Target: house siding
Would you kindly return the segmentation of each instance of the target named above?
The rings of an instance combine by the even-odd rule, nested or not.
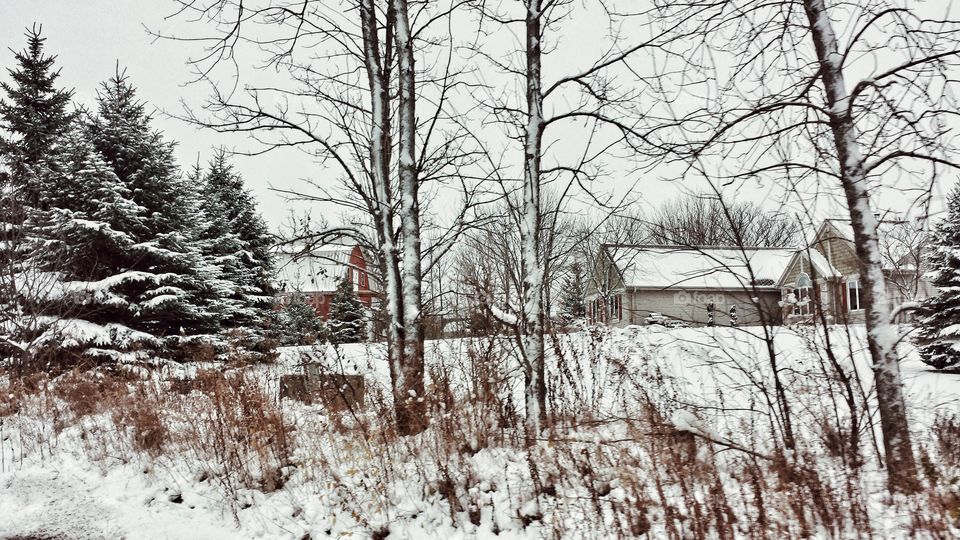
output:
[[[719,326],[726,326],[730,324],[729,310],[732,305],[737,305],[738,325],[744,326],[761,324],[761,317],[757,307],[751,298],[757,298],[767,324],[781,324],[779,304],[780,295],[779,291],[763,290],[752,296],[747,291],[739,290],[635,289],[626,292],[623,296],[624,313],[621,319],[608,321],[609,325],[622,327],[632,324],[645,324],[645,318],[652,313],[660,313],[671,318],[685,321],[693,325],[705,325],[708,321],[707,303],[712,301],[716,306],[714,323]]]
[[[829,221],[822,226],[810,247],[822,254],[841,277],[826,277],[818,275],[807,260],[802,254],[791,264],[781,281],[783,296],[789,293],[801,271],[807,273],[814,282],[816,290],[815,299],[823,310],[829,322],[850,323],[864,323],[864,313],[863,309],[849,310],[848,281],[857,278],[861,273],[861,265],[852,243],[838,232]],[[927,280],[912,271],[885,270],[886,293],[890,301],[889,307],[893,308],[904,302],[920,300],[935,294],[935,290]],[[782,315],[787,322],[798,322],[809,321],[813,317],[799,318],[791,315],[788,308]],[[897,321],[905,322],[912,318],[911,314],[900,314]]]
[[[812,247],[824,255],[834,268],[838,270],[841,275],[856,275],[860,273],[860,263],[855,251],[849,241],[839,237],[837,232],[833,231],[832,226],[826,226]]]
[[[793,292],[797,278],[804,271],[812,281],[811,299],[821,310],[828,323],[862,323],[865,317],[862,309],[850,310],[848,283],[862,274],[861,265],[853,244],[832,220],[825,220],[811,243],[809,250],[818,252],[826,262],[818,256],[813,259],[825,275],[816,270],[805,251],[796,252],[779,278],[778,289],[766,288],[755,293],[745,288],[718,290],[697,290],[696,286],[707,287],[711,285],[688,283],[686,288],[679,284],[681,280],[662,283],[665,288],[651,289],[656,281],[634,281],[628,276],[630,287],[625,290],[620,271],[605,246],[598,255],[585,297],[589,322],[619,326],[642,324],[651,313],[658,313],[696,325],[706,324],[708,320],[707,303],[715,303],[714,324],[729,325],[729,307],[737,304],[738,325],[755,325],[763,321],[771,324],[820,322],[819,313],[795,314],[797,306],[782,302]],[[923,276],[924,269],[908,265],[896,270],[885,269],[887,293],[892,308],[906,302],[919,301],[936,294],[936,289]],[[908,322],[914,316],[907,311],[896,318],[901,322]],[[660,262],[659,258],[645,262],[655,269]],[[757,285],[767,287],[768,283],[757,281]],[[717,287],[734,287],[724,282]]]

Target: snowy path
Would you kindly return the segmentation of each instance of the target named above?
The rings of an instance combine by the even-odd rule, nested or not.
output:
[[[170,502],[168,494],[162,488],[143,479],[122,474],[100,475],[98,471],[82,469],[68,461],[44,468],[35,467],[0,474],[0,538],[43,539],[81,539],[164,538],[219,539],[236,538],[238,533],[227,515],[218,520],[216,515],[197,510],[195,515],[189,505]]]
[[[120,538],[125,536],[118,523],[108,518],[113,511],[82,486],[78,480],[61,471],[30,471],[29,473],[9,476],[0,487],[0,508],[17,508],[15,512],[0,512],[0,534],[5,536],[18,535],[25,537],[54,538]]]

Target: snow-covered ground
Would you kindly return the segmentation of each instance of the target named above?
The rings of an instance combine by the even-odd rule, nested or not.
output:
[[[92,414],[77,420],[40,417],[54,405],[32,402],[18,413],[0,417],[0,538],[20,536],[47,538],[365,538],[390,532],[389,538],[478,538],[607,537],[622,529],[611,515],[594,522],[580,515],[589,509],[637,505],[623,474],[613,474],[594,462],[592,472],[606,484],[600,502],[591,502],[591,488],[557,477],[554,500],[530,498],[530,459],[548,464],[554,444],[540,446],[529,455],[514,446],[473,441],[479,430],[464,428],[461,442],[469,450],[452,456],[441,445],[446,438],[425,434],[415,439],[380,445],[376,433],[351,438],[320,408],[285,402],[281,407],[297,438],[285,485],[270,492],[233,486],[228,497],[224,486],[205,473],[212,464],[196,461],[188,451],[151,456],[131,449],[116,432],[109,413]],[[641,463],[642,441],[629,442],[635,428],[630,419],[639,416],[645,403],[654,402],[678,429],[699,431],[761,453],[771,451],[770,416],[761,396],[770,383],[770,358],[756,328],[665,329],[644,327],[562,336],[560,347],[553,348],[550,370],[552,401],[566,419],[559,436],[574,448],[611,448],[610,460]],[[775,339],[781,373],[790,389],[798,429],[815,431],[817,412],[834,406],[823,389],[827,382],[816,350],[824,341],[806,329],[779,329]],[[306,357],[339,372],[367,374],[373,399],[387,386],[388,374],[381,346],[357,344],[334,349],[285,348],[276,366],[250,368],[275,396],[278,374],[294,372]],[[924,433],[939,414],[960,412],[960,375],[934,372],[919,362],[908,344],[903,344],[903,369],[915,432]],[[427,342],[428,366],[455,383],[468,385],[482,359],[497,358],[511,347],[509,339],[481,343],[461,339]],[[907,517],[884,514],[883,474],[868,465],[859,481],[872,504],[874,535],[898,537]],[[870,395],[870,375],[861,333],[838,328],[832,337],[837,358],[855,368],[865,394]],[[521,379],[515,360],[506,359],[492,370],[507,382],[498,387],[520,405]],[[667,534],[662,510],[649,501],[650,535]],[[461,486],[459,509],[445,501],[444,477]],[[436,418],[435,426],[466,424],[477,415],[465,410],[462,418]],[[570,455],[573,473],[587,475],[575,452]],[[790,523],[778,525],[789,537],[796,531]],[[667,488],[665,497],[677,497],[680,508],[682,495]],[[376,419],[358,424],[376,431]],[[738,499],[731,495],[730,506],[738,508]]]

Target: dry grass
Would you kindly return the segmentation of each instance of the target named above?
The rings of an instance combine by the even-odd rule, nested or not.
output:
[[[736,446],[676,430],[669,420],[677,405],[667,400],[669,381],[656,368],[641,376],[627,372],[622,359],[603,357],[599,349],[587,349],[595,358],[569,359],[567,371],[551,383],[551,409],[556,412],[553,425],[536,447],[523,448],[519,414],[511,400],[508,354],[484,340],[476,340],[459,359],[430,370],[430,430],[414,438],[395,436],[387,388],[369,385],[366,408],[324,413],[322,408],[278,402],[263,371],[244,369],[202,370],[185,379],[166,381],[154,372],[69,372],[51,380],[39,375],[0,387],[0,425],[19,425],[19,437],[33,440],[22,452],[52,452],[65,427],[81,425],[90,458],[149,459],[158,467],[188,463],[198,481],[215,482],[234,514],[245,504],[244,490],[284,491],[294,502],[322,497],[369,535],[386,537],[390,523],[418,519],[405,501],[416,500],[419,506],[440,508],[453,527],[497,531],[527,528],[546,538],[872,538],[888,529],[877,509],[901,516],[900,532],[917,537],[946,538],[960,530],[960,415],[940,415],[930,430],[915,433],[927,488],[922,494],[891,501],[882,491],[882,475],[870,464],[869,440],[862,441],[865,464],[849,459],[843,416],[833,418],[814,406],[797,413],[798,445],[788,452],[767,425],[744,425]],[[626,395],[643,406],[629,416],[605,417],[596,406],[605,391]],[[621,384],[584,383],[583,366],[595,371],[589,381],[617,379]],[[13,423],[16,418],[44,421]]]

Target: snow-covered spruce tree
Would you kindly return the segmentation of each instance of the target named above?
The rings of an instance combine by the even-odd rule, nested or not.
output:
[[[925,302],[923,306],[924,317],[918,322],[919,329],[916,339],[922,361],[938,369],[955,368],[960,366],[960,186],[956,186],[948,198],[948,216],[938,224],[933,236],[933,250],[929,257],[932,270],[936,273],[933,283],[939,290],[939,294]]]
[[[57,88],[58,70],[53,69],[56,57],[43,55],[44,41],[38,28],[34,27],[26,33],[28,43],[25,50],[15,54],[16,67],[7,71],[13,83],[1,82],[0,87],[6,96],[0,100],[0,121],[9,138],[0,138],[0,152],[9,171],[8,179],[16,190],[16,195],[25,206],[35,205],[39,196],[41,168],[45,165],[49,166],[49,161],[60,138],[68,132],[76,115],[71,106],[72,91]]]
[[[206,174],[198,163],[187,174],[187,180],[193,188],[185,193],[186,204],[194,218],[190,221],[191,229],[183,232],[191,241],[191,247],[198,252],[204,278],[204,285],[196,301],[215,317],[217,330],[226,326],[224,323],[232,313],[239,309],[240,300],[236,298],[237,294],[235,281],[231,277],[230,266],[236,257],[222,255],[232,249],[239,249],[237,240],[228,232],[229,226],[223,222],[223,215],[211,215],[207,210],[206,194],[203,188]]]
[[[295,293],[283,307],[273,313],[271,318],[273,326],[272,333],[277,336],[281,344],[286,346],[309,345],[315,342],[322,332],[322,321],[313,307],[307,303],[304,295]]]
[[[94,146],[110,166],[123,186],[130,191],[132,200],[143,209],[145,217],[141,227],[131,233],[134,243],[131,248],[130,270],[155,274],[155,279],[125,285],[124,290],[134,308],[130,319],[123,322],[136,329],[163,337],[171,350],[190,344],[211,341],[219,326],[212,305],[219,295],[211,288],[221,269],[206,262],[194,234],[200,228],[191,203],[195,198],[195,187],[181,175],[173,157],[173,143],[166,141],[160,132],[151,128],[151,118],[123,73],[102,84],[98,97],[98,112],[90,118],[88,127]]]
[[[199,212],[201,222],[198,233],[202,252],[207,259],[221,268],[220,278],[228,283],[229,292],[217,301],[214,307],[223,330],[242,334],[240,341],[244,347],[260,354],[269,352],[269,341],[265,339],[266,327],[271,315],[274,298],[271,280],[272,264],[269,249],[272,244],[266,224],[257,211],[255,200],[245,188],[241,177],[233,169],[223,150],[217,152],[200,184]]]
[[[55,57],[44,55],[44,40],[35,26],[26,32],[27,48],[15,55],[16,67],[7,70],[11,81],[0,83],[0,112],[0,344],[0,358],[16,358],[15,364],[24,368],[32,352],[31,342],[46,326],[45,318],[36,308],[56,284],[35,269],[29,261],[40,247],[36,237],[34,224],[41,209],[40,194],[42,180],[57,168],[57,148],[60,140],[69,130],[75,115],[70,106],[71,92],[57,87],[58,71],[54,69]]]
[[[366,339],[367,315],[366,310],[356,293],[353,283],[349,280],[345,279],[340,281],[332,298],[326,328],[327,336],[331,342],[336,344],[347,343],[355,343]]]
[[[35,234],[44,247],[31,258],[35,268],[56,277],[57,286],[37,309],[51,319],[57,319],[57,323],[47,330],[40,343],[45,349],[72,353],[64,357],[116,360],[128,353],[157,343],[153,336],[133,330],[122,322],[135,318],[137,310],[124,290],[141,282],[154,283],[159,279],[155,273],[129,270],[134,242],[131,232],[141,229],[145,218],[143,209],[131,200],[130,193],[95,151],[82,126],[78,124],[59,141],[56,167],[42,178],[40,199],[45,209],[35,217]]]

